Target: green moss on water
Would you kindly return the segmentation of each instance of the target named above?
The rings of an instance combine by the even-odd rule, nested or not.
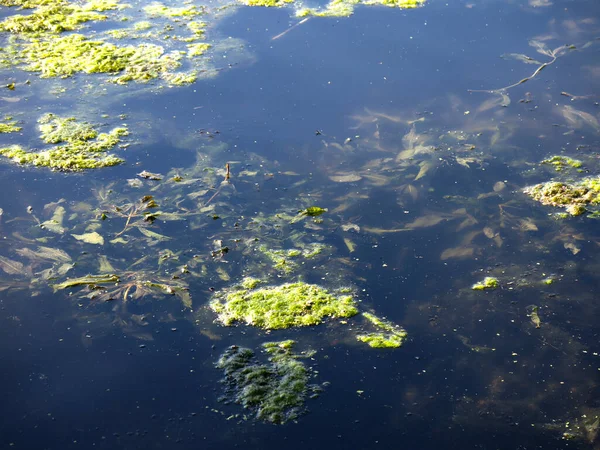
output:
[[[542,164],[546,164],[551,165],[555,168],[556,171],[562,171],[567,168],[576,168],[578,169],[582,167],[582,161],[564,156],[556,155],[541,161]]]
[[[583,214],[587,210],[585,205],[596,205],[600,204],[600,177],[585,178],[576,183],[569,183],[553,181],[539,184],[526,188],[524,192],[535,200],[544,205],[563,207],[570,215],[575,216]]]
[[[374,332],[357,335],[357,340],[366,343],[371,347],[376,348],[396,348],[401,347],[409,334],[404,329],[386,320],[380,318],[371,313],[365,312],[363,314],[364,318],[374,326],[378,330]]]
[[[0,148],[0,155],[10,159],[19,164],[47,167],[57,170],[76,171],[112,166],[122,163],[121,159],[106,152],[118,144],[123,136],[128,134],[127,128],[122,127],[114,129],[107,133],[99,133],[89,124],[80,122],[71,117],[67,118],[59,117],[50,113],[42,116],[39,121],[40,133],[40,138],[43,142],[51,144],[61,144],[42,151],[29,151],[18,145]]]
[[[483,281],[478,282],[473,285],[472,288],[474,290],[482,290],[495,289],[499,287],[499,283],[497,278],[493,277],[485,277]]]
[[[266,329],[280,329],[298,326],[305,326],[318,325],[328,318],[344,318],[354,316],[358,311],[351,295],[335,296],[325,289],[316,285],[299,282],[254,289],[229,290],[218,294],[210,303],[211,309],[216,313],[220,322],[227,326],[240,322]]]
[[[216,367],[224,371],[225,378],[221,381],[225,386],[225,393],[223,400],[236,403],[255,413],[257,419],[274,424],[282,424],[290,420],[296,419],[305,411],[304,403],[308,393],[316,388],[309,385],[309,373],[306,367],[292,351],[295,341],[287,340],[279,342],[272,342],[263,344],[264,351],[268,356],[268,363],[262,364],[258,363],[253,350],[236,346],[231,347],[217,360]]]

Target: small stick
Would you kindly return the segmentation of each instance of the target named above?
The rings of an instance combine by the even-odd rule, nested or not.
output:
[[[309,17],[301,20],[301,21],[294,25],[288,28],[288,29],[281,33],[271,38],[271,42],[272,41],[276,40],[282,37],[291,31],[295,28],[302,24],[306,22],[311,18]]]

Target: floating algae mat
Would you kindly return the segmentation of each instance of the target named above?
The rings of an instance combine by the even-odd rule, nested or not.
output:
[[[120,143],[122,137],[128,135],[128,129],[124,127],[117,127],[107,133],[100,133],[88,123],[78,121],[73,117],[60,117],[48,112],[38,120],[41,140],[47,144],[59,144],[45,150],[37,151],[25,149],[19,145],[0,148],[0,154],[20,164],[48,167],[56,170],[75,171],[112,166],[122,163],[122,159],[106,152]]]
[[[216,364],[217,368],[223,370],[225,377],[222,382],[225,386],[225,394],[221,399],[225,402],[234,402],[253,412],[258,420],[277,424],[281,424],[298,418],[305,410],[304,404],[307,396],[314,397],[322,389],[318,386],[309,384],[310,371],[298,358],[300,356],[291,352],[295,342],[291,340],[277,342],[270,342],[262,345],[263,350],[268,356],[268,363],[262,364],[258,362],[254,352],[247,348],[232,346],[221,356]]]
[[[220,322],[228,326],[240,322],[266,329],[281,329],[299,326],[305,326],[318,325],[328,318],[345,318],[350,317],[358,313],[355,303],[351,295],[342,295],[336,296],[320,286],[300,282],[252,289],[234,288],[218,293],[210,304],[211,309],[217,313]]]
[[[378,331],[357,335],[357,340],[366,343],[373,348],[396,348],[401,347],[408,335],[406,331],[400,327],[386,320],[382,319],[371,313],[366,312],[362,314],[364,318],[378,330]]]
[[[589,177],[573,183],[554,181],[547,182],[528,187],[523,191],[528,195],[541,204],[546,205],[565,208],[568,213],[573,216],[577,216],[582,214],[587,211],[588,206],[597,206],[600,202],[600,178],[596,177]]]

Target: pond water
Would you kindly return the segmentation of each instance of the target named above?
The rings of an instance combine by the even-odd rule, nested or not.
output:
[[[599,449],[600,422],[599,265],[598,201],[587,198],[580,211],[541,203],[525,191],[534,184],[555,181],[564,189],[597,179],[600,167],[600,4],[573,0],[496,0],[448,3],[430,0],[413,9],[358,4],[350,17],[296,17],[297,3],[271,8],[230,3],[164,2],[166,6],[202,9],[202,15],[161,16],[144,9],[152,2],[139,0],[126,7],[94,8],[109,18],[82,22],[73,30],[35,35],[2,29],[0,110],[4,121],[21,129],[2,134],[2,146],[19,145],[28,152],[95,141],[78,137],[44,138],[44,120],[54,133],[74,124],[106,134],[117,126],[128,130],[107,148],[122,164],[83,171],[53,170],[0,157],[0,373],[0,447],[36,449],[289,448]],[[148,43],[179,53],[191,42],[212,45],[198,60],[184,55],[180,68],[159,69],[147,82],[110,83],[123,73],[86,73],[80,60],[66,77],[46,77],[32,67],[42,50],[23,58],[33,42],[76,34],[122,46]],[[235,292],[257,292],[245,284],[251,279],[264,289],[300,282],[351,297],[357,313],[306,327],[261,327],[259,316],[247,311],[229,322],[216,313]],[[260,417],[260,404],[241,405],[234,396],[252,388],[227,377],[217,361],[231,346],[253,350],[257,367],[267,368],[267,387],[280,375],[263,343],[295,340],[290,359],[301,364],[312,387],[297,390],[299,405],[289,416]],[[384,335],[407,331],[400,348],[373,348],[356,338],[384,330]],[[24,2],[0,1],[0,19],[40,11],[17,8]],[[202,19],[204,34],[186,40],[188,23]],[[118,38],[114,30],[147,20],[137,33]],[[185,72],[195,75],[180,86],[170,75]],[[369,313],[386,320],[383,328],[368,320]],[[154,73],[156,61],[138,73]],[[316,309],[311,299],[303,312]]]

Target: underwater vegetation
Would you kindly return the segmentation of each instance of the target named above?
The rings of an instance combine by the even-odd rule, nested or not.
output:
[[[254,326],[266,329],[281,329],[299,326],[307,326],[318,325],[328,318],[345,318],[350,317],[358,313],[355,303],[351,295],[334,295],[327,290],[319,286],[300,282],[283,284],[279,286],[270,286],[250,289],[238,288],[232,288],[216,294],[214,299],[210,303],[210,307],[217,315],[217,320],[228,327],[238,321]]]
[[[46,167],[57,170],[70,171],[77,171],[112,166],[122,163],[123,160],[106,152],[121,143],[121,138],[128,135],[128,129],[124,127],[117,127],[107,133],[100,133],[88,123],[78,121],[73,117],[59,117],[49,113],[44,115],[38,120],[41,140],[47,144],[60,144],[45,150],[37,151],[29,151],[18,145],[0,148],[0,155],[4,156],[19,164]]]
[[[268,362],[262,364],[258,362],[254,352],[250,349],[236,346],[229,347],[218,360],[215,366],[219,369],[223,370],[225,377],[222,382],[225,386],[225,394],[222,400],[226,402],[234,402],[255,413],[256,419],[275,424],[282,424],[288,421],[297,419],[305,411],[304,403],[308,394],[312,399],[321,389],[317,386],[309,385],[310,372],[292,351],[295,342],[291,340],[277,342],[269,342],[262,345],[263,351],[268,355]]]

